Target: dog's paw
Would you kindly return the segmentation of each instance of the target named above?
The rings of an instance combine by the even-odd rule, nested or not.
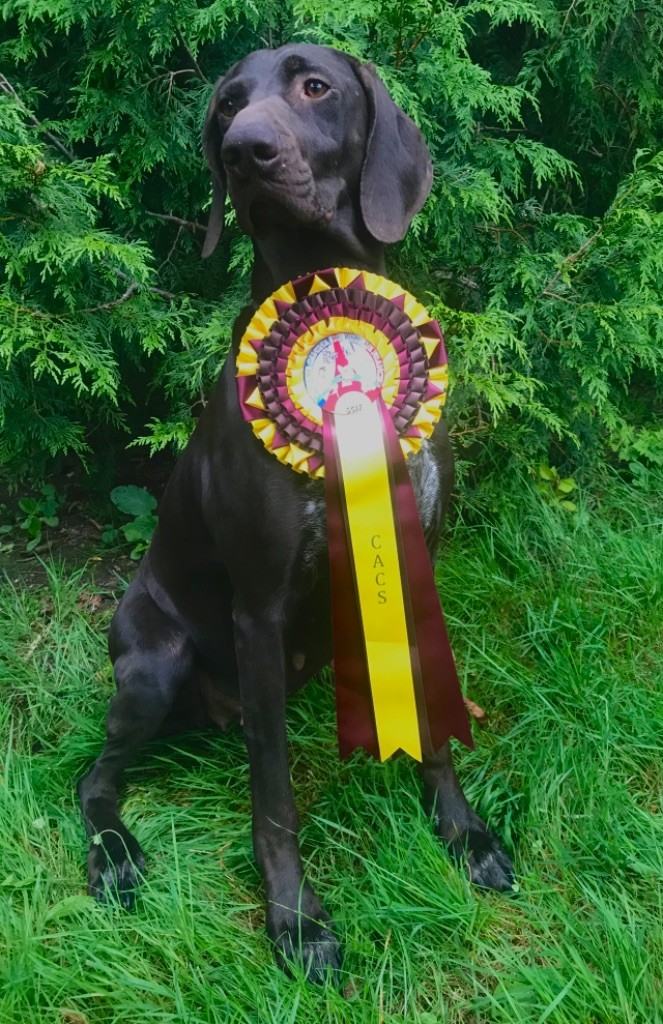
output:
[[[340,945],[336,937],[325,922],[309,921],[302,922],[298,921],[275,938],[275,956],[278,964],[291,978],[296,970],[302,970],[308,981],[317,984],[322,984],[329,980],[332,984],[338,984],[338,977],[342,964],[342,955]]]
[[[305,884],[295,900],[280,898],[267,903],[267,930],[274,944],[276,961],[289,977],[302,971],[310,982],[321,984],[328,980],[337,985],[342,962],[342,955],[339,943],[332,930],[331,922],[310,885]],[[290,909],[295,902],[298,910]]]
[[[473,815],[472,820],[466,828],[459,828],[454,825],[446,826],[441,822],[436,825],[436,832],[444,841],[451,858],[457,863],[465,866],[470,881],[480,887],[502,892],[513,892],[516,888],[513,864],[497,838],[477,816]]]
[[[134,908],[136,890],[142,881],[145,873],[146,863],[141,847],[130,833],[122,834],[115,831],[105,831],[93,838],[88,855],[88,892],[101,904],[116,901],[127,911]]]
[[[275,941],[275,955],[277,963],[291,978],[297,970],[302,970],[308,981],[319,985],[331,980],[333,985],[338,983],[338,974],[342,965],[342,955],[339,942],[329,929],[318,924],[299,930],[294,934],[290,931],[283,932]]]

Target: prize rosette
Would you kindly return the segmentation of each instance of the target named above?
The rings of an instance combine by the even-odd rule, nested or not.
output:
[[[433,756],[452,734],[471,747],[472,738],[406,463],[431,434],[442,412],[449,380],[441,327],[414,298],[400,286],[373,273],[337,267],[304,276],[279,288],[255,312],[241,340],[235,366],[241,412],[266,450],[297,472],[325,478],[334,640],[334,667],[340,755],[345,756],[359,746],[381,760],[402,749],[419,760]]]
[[[298,471],[320,477],[324,475],[323,408],[332,411],[342,397],[361,392],[381,396],[399,436],[401,448],[406,457],[417,451],[440,417],[448,385],[446,354],[439,325],[412,296],[399,286],[375,274],[347,269],[331,269],[303,277],[280,288],[255,313],[242,339],[237,360],[238,387],[242,413],[262,442],[278,459]]]

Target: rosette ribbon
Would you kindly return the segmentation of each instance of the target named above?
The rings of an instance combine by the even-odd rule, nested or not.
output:
[[[360,747],[382,761],[402,749],[418,760],[433,756],[452,735],[472,747],[472,737],[406,462],[431,434],[444,404],[448,378],[443,340],[438,323],[402,287],[368,272],[337,268],[305,276],[280,288],[260,307],[245,332],[237,357],[238,392],[243,415],[267,449],[292,469],[325,479],[332,602],[336,701],[340,757]]]

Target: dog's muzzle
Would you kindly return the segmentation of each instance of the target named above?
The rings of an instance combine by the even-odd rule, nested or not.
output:
[[[271,102],[251,104],[239,113],[226,133],[221,149],[221,157],[227,174],[229,191],[236,210],[240,227],[251,235],[256,233],[256,221],[270,220],[270,208],[277,217],[280,211],[299,222],[310,223],[321,219],[321,214],[313,173],[302,153],[296,137],[290,127],[283,123]]]

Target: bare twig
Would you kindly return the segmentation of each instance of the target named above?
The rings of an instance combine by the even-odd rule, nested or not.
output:
[[[170,301],[176,301],[179,297],[174,293],[161,289],[154,287],[150,286],[146,289],[151,293],[159,296]]]
[[[551,337],[547,334],[540,328],[538,328],[539,333],[545,340],[546,344],[551,345],[560,345],[565,343],[558,339]]]
[[[178,29],[177,36],[180,44],[184,49],[191,60],[198,78],[207,84],[211,84],[209,80],[205,75],[199,65],[198,62],[187,44],[181,32]]]
[[[429,33],[433,23],[433,19],[429,17],[424,24],[423,28],[415,38],[409,45],[403,56],[403,60],[414,52]]]
[[[90,307],[78,308],[57,313],[51,313],[21,305],[16,307],[21,312],[42,320],[55,320],[65,317],[99,312],[114,309],[128,301],[138,293],[140,286],[137,282],[131,280],[129,276],[114,268],[115,275],[130,283],[128,288],[119,298]],[[153,287],[147,286],[145,290],[169,301],[177,300],[178,296],[172,293]]]
[[[145,213],[149,216],[163,221],[168,223],[172,223],[180,227],[193,232],[199,232],[204,234],[206,230],[205,226],[197,222],[184,219],[171,214],[162,214],[145,209]]]
[[[183,229],[180,225],[177,230],[175,237],[166,256],[157,269],[157,274],[160,274],[164,267],[170,260],[177,247],[182,233]]]
[[[177,295],[168,291],[151,286],[147,286],[146,289],[149,292],[157,295],[168,300],[173,301],[178,299]],[[114,273],[120,278],[132,284],[135,284],[130,276],[116,268],[113,268]]]
[[[577,305],[572,300],[555,292],[546,289],[541,292],[539,297],[546,297],[561,301],[573,305]]]
[[[113,309],[121,305],[132,298],[138,291],[139,287],[138,283],[134,282],[127,289],[124,294],[117,299],[113,300],[91,307],[80,308],[72,311],[74,314],[89,313],[93,313],[101,311]]]
[[[65,317],[98,312],[113,309],[123,304],[132,298],[139,291],[139,286],[137,282],[132,282],[123,295],[116,299],[90,307],[83,307],[56,313],[49,312],[24,306],[15,307],[21,312],[42,320],[56,320]]]
[[[476,291],[480,291],[480,285],[471,278],[464,276],[456,276],[450,271],[439,270],[432,273],[431,277],[438,280],[455,281],[470,290]]]
[[[626,102],[610,84],[602,82],[598,82],[596,88],[602,89],[611,93],[621,107],[623,112],[630,124],[632,124],[633,118],[632,112]]]
[[[453,437],[463,437],[483,433],[488,429],[487,425],[481,425],[473,428],[453,429]]]
[[[560,31],[560,35],[564,33],[565,30],[570,17],[574,10],[578,1],[579,0],[573,0],[573,1],[567,10]]]
[[[151,84],[156,81],[159,81],[166,78],[170,79],[172,85],[172,80],[179,76],[188,74],[198,77],[198,71],[194,68],[183,68],[185,69],[171,70],[167,70],[149,80],[146,84]]]
[[[519,231],[514,228],[496,225],[477,225],[477,230],[493,233],[497,235],[505,234],[514,236],[524,243],[527,244],[527,239]],[[527,222],[523,222],[519,224],[519,228],[533,228],[534,224]]]

